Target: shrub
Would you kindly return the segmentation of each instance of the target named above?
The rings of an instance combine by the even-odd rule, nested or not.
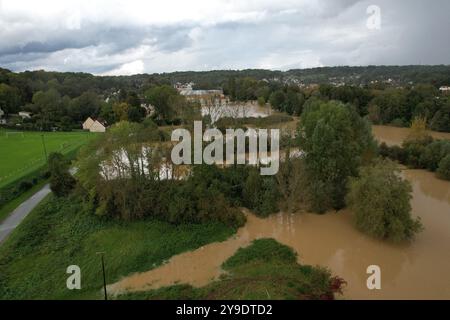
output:
[[[396,242],[407,240],[411,240],[417,232],[421,230],[422,226],[419,219],[413,219],[411,216],[411,207],[410,203],[412,189],[410,183],[399,176],[399,171],[392,162],[386,161],[380,161],[372,165],[361,168],[359,177],[350,179],[350,190],[347,196],[347,203],[354,213],[357,227],[362,231],[377,238],[390,240]]]
[[[450,154],[450,141],[444,140],[439,140],[433,142],[426,146],[422,153],[420,157],[420,162],[422,166],[433,172],[437,170],[440,162],[445,157]]]
[[[48,161],[49,171],[51,172],[50,183],[50,187],[52,191],[56,196],[60,197],[67,196],[72,190],[75,186],[76,182],[69,172],[69,161],[66,160],[62,154],[58,153],[51,153]]]
[[[266,217],[273,213],[277,212],[279,208],[278,203],[279,195],[277,183],[274,177],[262,177],[257,168],[251,168],[248,177],[245,182],[243,190],[243,201],[244,205],[255,212],[259,216]]]
[[[392,126],[399,127],[406,127],[407,125],[406,121],[404,119],[400,118],[395,118],[397,119],[394,119],[391,123]]]
[[[437,171],[438,175],[441,179],[450,180],[450,154],[448,155],[440,161],[439,166]]]

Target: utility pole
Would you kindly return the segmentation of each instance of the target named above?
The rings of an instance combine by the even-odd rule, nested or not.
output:
[[[46,162],[48,162],[48,159],[46,147],[45,143],[44,134],[41,134],[41,138],[43,146],[44,153]]]
[[[104,260],[104,252],[97,252],[97,254],[101,256],[102,269],[103,277],[104,296],[104,299],[105,301],[109,299],[107,298],[106,281],[105,267]]]

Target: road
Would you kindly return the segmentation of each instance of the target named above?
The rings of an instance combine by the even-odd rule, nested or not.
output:
[[[30,213],[51,191],[49,185],[47,184],[39,191],[27,200],[23,202],[20,206],[15,209],[4,222],[0,224],[0,245],[12,232],[26,217]]]

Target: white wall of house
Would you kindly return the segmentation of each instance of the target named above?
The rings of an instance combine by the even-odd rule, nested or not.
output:
[[[83,130],[90,130],[91,126],[94,124],[94,120],[93,119],[89,117],[83,124]]]
[[[106,132],[106,127],[98,121],[95,121],[91,127],[89,128],[90,132],[102,133]]]

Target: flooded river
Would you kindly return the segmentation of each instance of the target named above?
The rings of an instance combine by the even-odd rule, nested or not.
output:
[[[351,212],[345,211],[320,215],[300,213],[296,214],[281,213],[262,220],[247,212],[248,222],[234,237],[224,242],[210,244],[192,252],[184,253],[174,257],[161,267],[151,271],[132,275],[107,288],[112,293],[131,291],[140,291],[180,283],[202,286],[217,278],[222,272],[220,266],[240,248],[248,245],[254,240],[260,238],[272,238],[293,248],[298,254],[300,263],[305,264],[325,266],[348,282],[343,299],[450,299],[450,182],[439,180],[432,173],[421,170],[405,170],[403,174],[413,185],[413,215],[421,217],[425,229],[412,244],[395,245],[376,240],[361,233],[353,226]],[[367,275],[366,270],[369,265],[377,265],[381,267],[382,277],[382,290],[369,291],[366,286]],[[399,145],[404,134],[403,129],[393,128],[396,136],[386,136],[382,128],[374,128],[375,135],[381,140]]]
[[[385,126],[373,126],[372,129],[374,135],[380,142],[384,142],[388,145],[391,146],[395,145],[399,145],[407,138],[411,131],[411,128],[401,128]],[[429,131],[429,133],[433,138],[438,139],[446,139],[450,140],[450,133],[446,133],[433,131]]]

